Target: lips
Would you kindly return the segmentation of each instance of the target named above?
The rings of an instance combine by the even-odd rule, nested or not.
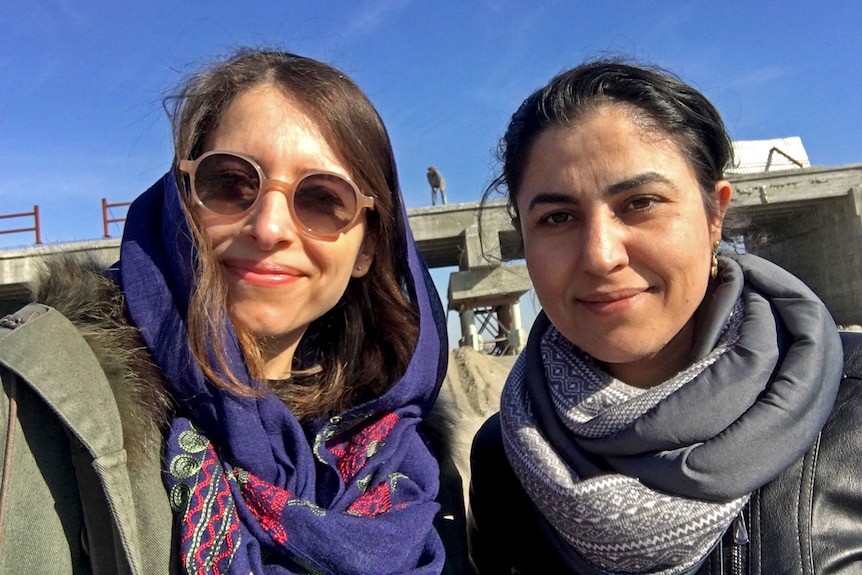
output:
[[[621,313],[629,310],[636,305],[649,290],[646,288],[628,288],[605,292],[595,292],[582,296],[577,299],[578,304],[585,308],[586,310],[598,315],[605,315]]]
[[[229,274],[243,281],[253,285],[264,287],[276,287],[294,282],[305,276],[302,271],[293,267],[274,263],[235,259],[222,261],[222,265]]]

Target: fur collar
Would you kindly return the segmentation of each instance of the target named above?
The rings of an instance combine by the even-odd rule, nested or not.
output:
[[[136,328],[126,320],[123,296],[113,281],[105,276],[103,266],[94,260],[82,260],[69,256],[61,256],[44,261],[44,268],[34,292],[35,300],[56,309],[67,317],[76,326],[95,354],[113,390],[120,414],[123,428],[124,445],[129,458],[129,466],[132,471],[148,459],[161,456],[162,436],[170,407],[170,401],[158,368],[151,359]]]

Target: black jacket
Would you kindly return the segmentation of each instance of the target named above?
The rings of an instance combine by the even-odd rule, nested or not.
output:
[[[752,494],[750,501],[716,548],[693,574],[700,575],[720,575],[738,573],[756,575],[862,575],[862,333],[843,332],[841,336],[845,352],[844,376],[832,414],[814,444],[807,453],[774,480]],[[545,532],[550,529],[529,499],[507,461],[502,444],[499,415],[495,415],[484,424],[474,440],[471,458],[470,516],[469,527],[471,559],[480,575],[543,573],[590,575],[603,573],[585,564],[575,567],[564,563]]]

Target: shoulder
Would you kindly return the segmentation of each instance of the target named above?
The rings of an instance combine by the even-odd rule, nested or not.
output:
[[[841,331],[840,334],[844,352],[844,370],[845,378],[851,378],[858,379],[862,378],[862,332]]]
[[[593,573],[586,565],[567,566],[551,539],[551,529],[533,504],[508,461],[504,448],[500,417],[498,412],[485,422],[474,438],[471,454],[471,479],[469,495],[468,533],[471,560],[478,573]]]
[[[857,458],[862,451],[862,332],[841,332],[841,337],[844,350],[844,366],[843,377],[832,413],[823,430],[821,438],[821,444],[826,441],[835,441],[845,449],[853,452],[846,454]]]
[[[440,484],[436,501],[440,506],[434,520],[434,525],[444,545],[446,556],[444,574],[460,574],[468,572],[468,556],[466,534],[466,513],[464,499],[462,478],[456,463],[457,441],[457,410],[451,401],[441,394],[430,412],[421,423],[421,430],[438,463],[440,471]]]
[[[170,549],[170,509],[161,479],[161,435],[156,414],[166,410],[147,407],[147,403],[165,405],[164,400],[144,399],[151,393],[144,388],[157,385],[156,379],[142,381],[148,372],[139,365],[145,353],[134,328],[125,323],[121,293],[98,267],[58,260],[47,264],[34,296],[46,305],[30,305],[21,315],[25,320],[9,333],[0,352],[16,369],[0,370],[5,394],[0,395],[0,405],[11,406],[9,419],[0,422],[0,430],[15,447],[0,467],[14,487],[7,494],[11,520],[6,527],[7,542],[0,555],[0,571],[11,564],[17,573],[44,567],[45,553],[58,559],[54,569],[71,572],[77,566],[87,571],[91,562],[111,564],[124,571],[125,561],[139,558],[155,572],[166,572]],[[116,533],[132,528],[147,535],[138,541],[123,538],[122,554],[114,541]],[[45,542],[39,553],[21,542],[33,539]]]
[[[804,458],[799,492],[800,512],[799,528],[803,551],[809,549],[816,573],[857,573],[862,566],[862,477],[859,473],[862,450],[862,351],[862,334],[842,334],[845,347],[845,371],[834,407],[817,443]],[[806,516],[811,517],[809,522],[804,521]]]
[[[89,346],[106,376],[114,395],[121,418],[125,446],[132,466],[160,451],[162,429],[168,414],[169,400],[160,371],[151,359],[137,329],[126,320],[123,294],[98,262],[65,256],[46,261],[34,293],[36,301],[54,308],[72,322]]]
[[[502,434],[499,411],[485,421],[480,428],[473,439],[472,456],[483,458],[491,455],[495,453],[503,454]]]
[[[526,495],[509,462],[504,449],[500,418],[500,414],[496,413],[484,422],[474,437],[470,454],[471,478],[471,491],[479,491],[481,498],[486,500],[490,494],[492,499],[507,498],[514,496]]]
[[[840,332],[844,350],[844,374],[833,409],[815,444],[785,472],[761,489],[752,497],[753,529],[762,552],[758,555],[765,572],[783,572],[792,565],[813,564],[815,573],[856,573],[862,563],[862,479],[858,472],[862,450],[862,333]],[[797,518],[788,522],[788,512]]]
[[[826,469],[834,465],[839,469],[846,467],[854,461],[858,464],[859,455],[862,451],[862,333],[854,332],[840,332],[844,350],[844,370],[842,380],[832,412],[821,433],[818,466],[825,474],[830,472]],[[835,457],[833,461],[824,464],[824,458]],[[862,492],[862,484],[859,484],[860,492]]]

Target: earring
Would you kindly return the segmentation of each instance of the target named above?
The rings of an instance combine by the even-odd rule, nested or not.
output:
[[[361,264],[357,264],[355,267],[355,269],[358,273],[358,271],[362,271],[363,267]]]
[[[717,277],[718,271],[718,261],[717,257],[720,240],[716,240],[713,244],[712,257],[711,270],[710,274],[713,279]]]

